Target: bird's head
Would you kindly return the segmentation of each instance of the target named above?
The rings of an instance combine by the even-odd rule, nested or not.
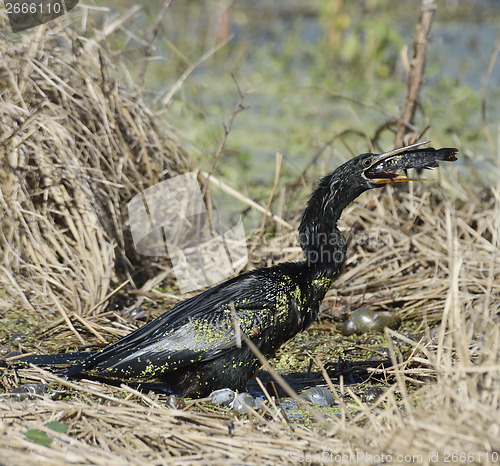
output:
[[[412,168],[419,169],[428,169],[438,167],[438,161],[452,161],[457,160],[455,155],[458,150],[454,148],[432,149],[434,148],[415,149],[419,146],[430,142],[425,141],[389,151],[381,154],[367,153],[359,155],[349,160],[321,180],[311,200],[313,204],[319,201],[323,208],[328,207],[333,207],[337,209],[342,209],[363,192],[370,189],[384,186],[390,183],[425,180],[424,178],[415,178],[407,176],[407,170]]]
[[[410,177],[406,174],[408,169],[430,169],[438,166],[438,161],[456,161],[457,148],[432,149],[434,148],[415,149],[430,141],[424,141],[380,154],[366,153],[349,160],[328,175],[322,178],[311,197],[303,214],[299,230],[299,238],[302,248],[306,251],[311,250],[313,244],[317,243],[319,248],[323,247],[329,239],[320,241],[316,239],[322,236],[328,238],[328,232],[332,232],[343,209],[362,193],[370,189],[384,186],[390,183],[403,182],[423,179]]]
[[[389,151],[381,154],[368,153],[362,154],[348,161],[332,173],[331,182],[334,184],[341,181],[343,186],[351,185],[353,189],[362,191],[383,186],[390,183],[425,180],[425,178],[418,178],[408,177],[407,170],[412,168],[419,169],[430,169],[438,166],[437,161],[456,161],[457,149],[453,148],[435,149],[431,148],[419,149],[414,149],[430,141],[425,141]]]

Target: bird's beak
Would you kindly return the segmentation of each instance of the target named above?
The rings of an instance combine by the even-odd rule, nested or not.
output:
[[[389,151],[384,153],[373,155],[372,162],[365,172],[365,176],[370,179],[370,182],[377,185],[381,185],[391,183],[413,181],[425,181],[425,178],[416,178],[408,177],[406,168],[403,168],[405,175],[395,173],[396,170],[401,168],[401,160],[408,156],[407,151],[428,143],[431,141],[423,141]],[[383,171],[377,172],[373,172],[374,167],[378,166],[383,166]],[[368,174],[372,170],[372,175]],[[411,169],[411,166],[406,167]]]

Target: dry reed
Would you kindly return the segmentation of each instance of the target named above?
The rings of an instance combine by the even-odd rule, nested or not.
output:
[[[17,42],[5,37],[0,40],[0,72],[2,87],[0,98],[0,200],[1,233],[0,238],[0,285],[3,291],[0,303],[2,309],[18,306],[36,314],[51,316],[56,309],[80,342],[84,343],[68,316],[73,313],[83,317],[101,310],[95,308],[112,289],[128,278],[143,281],[158,272],[150,258],[141,257],[127,245],[126,204],[136,194],[145,188],[171,176],[185,171],[188,166],[187,154],[171,135],[159,130],[154,117],[136,89],[119,81],[106,51],[96,40],[78,36],[69,28],[40,26],[33,32],[20,35]]]

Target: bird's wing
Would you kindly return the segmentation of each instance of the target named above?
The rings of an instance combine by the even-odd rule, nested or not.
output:
[[[197,362],[213,359],[236,347],[238,343],[234,327],[237,320],[242,332],[251,337],[272,325],[276,315],[275,308],[275,300],[266,297],[267,293],[260,289],[263,284],[251,274],[226,282],[194,297],[180,303],[156,319],[119,340],[68,371],[67,376],[74,375],[86,369],[97,367],[103,374],[127,376],[153,376]]]

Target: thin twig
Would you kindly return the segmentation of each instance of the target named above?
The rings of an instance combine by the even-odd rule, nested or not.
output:
[[[102,343],[106,344],[108,343],[91,325],[86,322],[86,320],[79,316],[77,313],[74,312],[69,316],[77,320],[91,333]]]
[[[139,74],[138,81],[138,85],[141,86],[143,85],[144,77],[150,56],[153,48],[152,46],[155,39],[157,35],[162,21],[165,15],[173,0],[166,0],[163,4],[158,14],[158,17],[151,32],[146,49],[144,55]]]
[[[162,108],[165,108],[170,102],[173,97],[182,87],[185,81],[195,69],[212,56],[219,50],[225,46],[232,38],[232,36],[230,36],[224,40],[213,48],[205,53],[197,60],[193,64],[189,66],[177,81],[170,89],[165,96],[161,101]]]
[[[407,85],[407,93],[404,106],[396,133],[395,142],[395,147],[399,147],[403,146],[405,142],[405,138],[409,132],[409,127],[413,122],[420,89],[423,82],[426,59],[426,53],[428,41],[428,37],[431,27],[435,10],[437,6],[435,0],[422,0],[420,15],[419,20],[415,27],[413,43],[413,56],[410,63],[410,68]]]
[[[119,286],[109,293],[95,305],[88,311],[88,314],[92,314],[92,312],[93,312],[103,304],[110,298],[124,287],[130,282],[130,279],[128,279],[125,281],[120,285]]]
[[[317,423],[325,427],[330,427],[331,424],[314,409],[305,402],[290,386],[282,376],[277,373],[271,365],[268,360],[246,334],[242,331],[241,335],[242,339],[247,345],[257,358],[264,368],[280,386],[285,392],[289,396],[312,416]]]
[[[213,176],[213,175],[209,177],[208,173],[201,171],[200,170],[199,174],[219,188],[228,194],[245,203],[256,210],[268,216],[281,225],[290,230],[294,230],[293,226],[281,218],[271,212],[268,212],[267,209],[224,183],[217,178]]]
[[[232,112],[227,124],[223,124],[224,130],[216,150],[212,159],[211,165],[206,177],[206,179],[202,191],[202,197],[205,197],[208,186],[208,182],[215,169],[216,164],[222,153],[236,116],[239,113],[249,108],[243,106],[243,100],[249,92],[249,86],[247,81],[245,89],[243,92],[233,74],[232,77],[236,85],[238,92],[238,98]]]
[[[83,346],[87,343],[85,341],[77,330],[76,330],[67,314],[64,308],[59,301],[59,300],[53,291],[51,287],[48,287],[49,292],[55,303],[57,309],[62,317],[69,328],[78,339]]]

